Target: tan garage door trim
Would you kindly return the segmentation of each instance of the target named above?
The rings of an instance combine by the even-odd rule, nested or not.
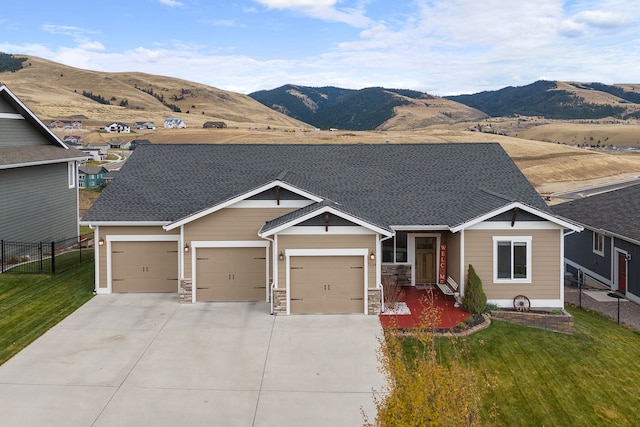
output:
[[[106,238],[107,272],[107,287],[106,294],[112,294],[112,262],[111,255],[112,251],[111,242],[143,242],[166,241],[174,241],[178,243],[180,235],[107,235]],[[178,272],[182,271],[179,264]],[[180,251],[178,251],[178,258],[180,258]],[[178,259],[178,263],[180,264],[180,259]]]
[[[192,290],[192,303],[196,303],[197,282],[197,275],[196,266],[197,256],[196,256],[198,248],[238,248],[261,247],[265,248],[266,257],[265,280],[266,285],[265,300],[268,300],[269,284],[269,270],[270,260],[269,241],[262,240],[260,241],[191,241],[191,247],[193,248],[191,257],[192,275]]]
[[[367,260],[369,251],[365,248],[363,249],[288,249],[284,251],[286,265],[285,263],[286,273],[286,292],[287,296],[286,305],[287,315],[291,315],[290,298],[291,293],[290,289],[291,285],[290,274],[290,258],[297,256],[363,256],[364,260],[364,275],[363,279],[364,285],[364,295],[363,314],[367,315],[368,299],[368,294],[367,290],[368,286],[368,264]]]

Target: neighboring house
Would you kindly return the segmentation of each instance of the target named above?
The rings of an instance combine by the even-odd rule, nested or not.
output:
[[[79,188],[97,188],[105,183],[107,173],[109,172],[105,167],[101,166],[80,166],[78,169],[78,180]]]
[[[185,128],[187,127],[185,123],[182,119],[176,118],[166,118],[164,122],[164,128]]]
[[[407,275],[409,285],[444,283],[450,277],[460,285],[462,295],[469,264],[474,265],[490,302],[507,308],[520,293],[530,298],[533,307],[564,307],[563,231],[581,231],[580,227],[555,216],[499,144],[290,145],[148,145],[139,147],[80,223],[94,227],[97,241],[95,292],[178,292],[182,301],[271,301],[274,313],[380,313],[382,275]]]
[[[129,150],[131,143],[132,142],[116,141],[112,141],[108,143],[109,148],[113,149],[128,150]]]
[[[208,121],[203,124],[203,128],[227,128],[227,124],[224,122],[218,122]]]
[[[82,146],[84,142],[84,141],[83,137],[79,136],[68,135],[64,137],[63,142],[66,144],[70,144]]]
[[[86,154],[89,160],[94,161],[102,161],[106,158],[106,154],[102,154],[100,148],[92,148],[87,147],[83,148],[79,148],[80,151]]]
[[[557,214],[574,221],[584,226],[585,231],[578,234],[567,233],[565,240],[565,255],[566,269],[574,278],[578,278],[588,285],[603,285],[626,295],[628,299],[640,303],[640,183],[628,187],[575,200],[554,206],[553,210]]]
[[[83,153],[66,145],[19,100],[6,86],[2,85],[0,91],[0,240],[23,242],[48,242],[62,240],[78,235],[78,191],[76,171],[79,162],[86,160],[87,156]]]
[[[118,170],[110,170],[104,177],[104,184],[105,186],[112,182],[113,180],[116,176],[118,172]]]
[[[145,122],[134,122],[133,128],[137,130],[155,130],[156,126],[154,122],[147,121]]]
[[[144,139],[137,139],[130,142],[129,150],[133,151],[134,150],[139,146],[142,145],[146,145],[151,144],[151,141]]]
[[[99,152],[101,156],[107,156],[110,147],[110,143],[89,143],[86,148],[97,149],[98,149]]]
[[[104,127],[104,130],[109,133],[130,133],[130,126],[124,123],[120,122],[114,122],[110,124],[109,124]]]
[[[77,120],[55,120],[50,123],[50,127],[52,128],[59,129],[82,129],[82,122]]]

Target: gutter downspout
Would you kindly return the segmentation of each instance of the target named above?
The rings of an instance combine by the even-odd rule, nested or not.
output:
[[[277,260],[277,245],[274,239],[268,238],[270,237],[266,237],[258,236],[271,242],[272,251],[272,255],[271,260],[273,268],[273,277],[272,282],[269,287],[270,310],[270,314],[274,316],[274,309],[273,292],[276,282],[275,277],[276,279],[278,273],[277,264],[274,260]]]

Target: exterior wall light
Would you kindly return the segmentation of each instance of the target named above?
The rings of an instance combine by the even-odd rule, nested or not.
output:
[[[100,238],[98,242],[99,247],[100,246],[103,246],[105,242],[103,238]]]
[[[279,261],[284,261],[285,257],[284,258],[284,253],[281,251],[278,256]]]
[[[372,251],[369,256],[370,261],[371,260],[375,260],[375,253]]]
[[[188,243],[185,243],[184,250],[185,253],[188,253],[190,251],[190,247],[189,247]]]

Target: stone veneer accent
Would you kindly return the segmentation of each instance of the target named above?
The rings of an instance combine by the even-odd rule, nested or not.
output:
[[[370,288],[367,290],[368,294],[368,306],[367,310],[369,315],[380,315],[382,307],[381,296],[381,288]]]
[[[192,304],[192,278],[184,279],[179,280],[179,300],[180,304]]]
[[[409,285],[411,284],[411,265],[407,264],[381,264],[381,273],[383,281],[388,280],[392,283],[396,283],[402,286]]]
[[[286,289],[280,288],[274,288],[273,291],[273,309],[274,315],[286,315]]]
[[[501,320],[525,326],[542,329],[549,330],[566,334],[573,334],[574,324],[574,319],[568,312],[562,310],[563,314],[558,315],[545,313],[492,310],[491,315],[493,319]]]

